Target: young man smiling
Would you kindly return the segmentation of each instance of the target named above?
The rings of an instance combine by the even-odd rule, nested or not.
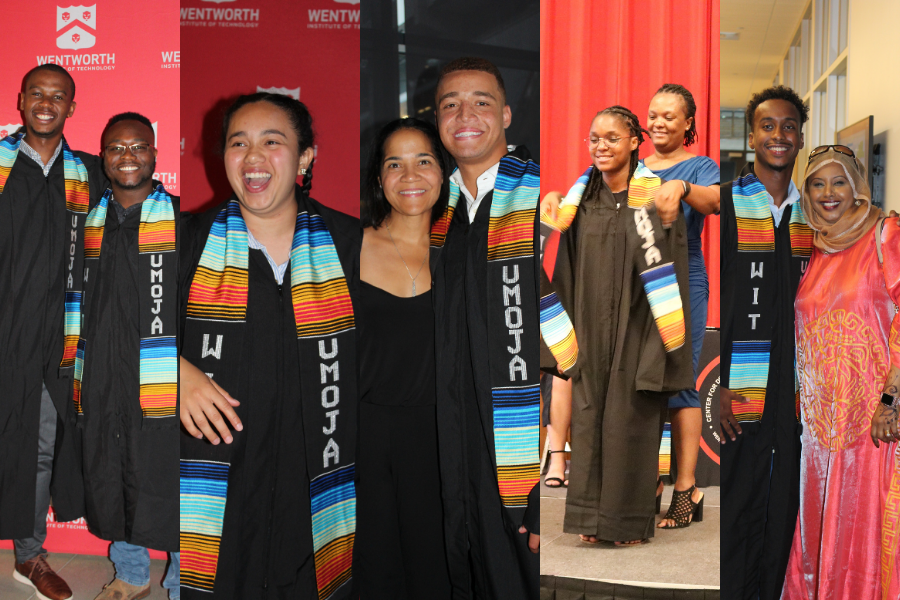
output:
[[[132,600],[150,595],[150,561],[147,547],[172,553],[172,561],[164,584],[172,600],[179,598],[179,431],[176,407],[177,385],[177,265],[176,232],[179,225],[179,199],[168,194],[162,184],[153,180],[157,154],[151,122],[144,115],[128,112],[111,117],[102,135],[102,159],[111,186],[87,217],[84,274],[85,285],[74,396],[78,422],[83,432],[83,465],[86,519],[90,530],[99,537],[113,542],[109,553],[116,569],[116,578],[96,600]]]
[[[795,390],[794,353],[794,297],[811,253],[812,235],[799,206],[800,193],[791,179],[797,155],[804,144],[802,129],[809,110],[793,90],[777,85],[753,96],[745,112],[751,129],[749,141],[756,154],[753,172],[721,187],[722,231],[722,387],[720,397],[722,434],[722,596],[733,600],[780,598],[799,505],[800,459],[800,428]]]
[[[75,84],[67,70],[49,63],[30,70],[24,78],[19,104],[25,124],[22,130],[0,141],[0,214],[5,225],[0,230],[0,342],[0,441],[0,538],[15,540],[15,580],[35,588],[42,599],[65,600],[73,595],[67,584],[47,565],[45,548],[47,514],[52,496],[57,521],[69,521],[83,516],[84,500],[81,478],[80,451],[70,393],[77,338],[64,324],[64,312],[81,293],[80,258],[86,214],[106,186],[98,157],[70,149],[62,133],[67,119],[75,115]]]
[[[460,58],[443,67],[436,91],[436,120],[442,142],[459,167],[452,176],[450,207],[432,232],[438,385],[438,436],[449,570],[453,588],[460,598],[525,599],[538,598],[539,497],[537,491],[539,454],[538,427],[539,392],[538,271],[536,240],[539,170],[523,148],[508,150],[505,131],[512,121],[502,77],[496,66],[481,58]]]

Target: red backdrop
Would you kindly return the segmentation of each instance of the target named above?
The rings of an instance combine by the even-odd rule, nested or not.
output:
[[[680,83],[691,91],[696,101],[698,140],[689,150],[719,162],[719,0],[542,0],[541,7],[541,144],[542,193],[554,190],[566,192],[590,162],[582,140],[587,136],[589,125],[596,112],[614,104],[624,105],[644,119],[654,92],[664,83]],[[719,224],[717,216],[707,218],[703,235],[703,247],[710,283],[708,327],[719,327]],[[556,240],[550,240],[545,255],[545,265],[551,270],[556,254]],[[652,143],[641,145],[641,157],[653,153]]]
[[[275,88],[299,98],[311,110],[317,139],[312,196],[327,205],[353,215],[359,215],[359,63],[360,57],[359,0],[182,0],[180,12],[184,54],[182,120],[184,178],[182,206],[190,210],[207,208],[227,198],[231,193],[218,150],[221,120],[224,111],[237,95]]]
[[[95,0],[78,6],[63,0],[31,0],[27,2],[2,2],[0,19],[12,33],[4,53],[2,76],[0,80],[0,132],[10,133],[23,123],[18,108],[18,97],[25,72],[40,64],[55,63],[68,69],[76,83],[76,111],[64,130],[71,148],[98,154],[100,150],[100,135],[108,119],[116,113],[134,111],[144,114],[156,125],[158,155],[157,176],[173,194],[179,194],[180,137],[179,128],[180,39],[178,25],[178,0],[159,0],[141,5],[138,14],[132,4],[115,0]],[[48,517],[48,538],[45,546],[49,551],[106,554],[108,543],[88,534],[83,520],[64,524],[55,522],[52,512]],[[11,541],[0,542],[0,548],[12,548]],[[153,553],[154,558],[164,557],[163,553]]]

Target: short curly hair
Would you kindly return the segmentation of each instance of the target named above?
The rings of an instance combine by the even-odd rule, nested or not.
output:
[[[809,113],[809,109],[797,93],[792,89],[782,85],[778,85],[766,89],[753,95],[746,109],[746,117],[749,127],[753,129],[755,112],[760,104],[769,100],[783,100],[793,104],[797,111],[800,118],[801,127],[808,119]]]

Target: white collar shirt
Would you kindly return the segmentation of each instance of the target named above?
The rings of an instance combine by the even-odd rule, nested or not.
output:
[[[279,285],[282,285],[286,270],[289,263],[289,259],[280,265],[277,264],[268,252],[265,246],[255,238],[249,228],[247,228],[248,238],[248,244],[249,248],[254,249],[261,250],[263,253],[273,271],[275,278]]]
[[[792,205],[798,201],[801,196],[799,190],[791,180],[788,190],[787,197],[782,203],[780,207],[776,206],[772,195],[767,190],[766,193],[769,203],[769,207],[773,217],[775,227],[778,228],[780,224],[783,214],[787,207]]]
[[[470,223],[474,221],[480,203],[487,194],[494,189],[496,179],[499,169],[499,161],[477,178],[477,188],[475,197],[466,187],[460,171],[456,170],[451,176],[451,180],[457,183],[467,202],[467,213],[469,217]]]

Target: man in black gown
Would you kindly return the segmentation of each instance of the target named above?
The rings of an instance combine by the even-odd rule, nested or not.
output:
[[[68,150],[63,135],[65,121],[75,113],[75,83],[65,69],[48,63],[31,70],[25,77],[19,103],[25,125],[23,138],[20,132],[3,140],[0,162],[0,299],[0,379],[4,382],[0,391],[0,538],[15,540],[16,567],[13,578],[38,590],[44,597],[60,600],[73,596],[65,582],[50,568],[45,559],[46,518],[52,495],[57,521],[69,521],[83,516],[84,496],[81,479],[80,450],[75,432],[75,415],[70,399],[71,369],[60,369],[64,348],[64,299],[70,248],[83,232],[84,217],[74,229],[70,227],[71,215],[67,213],[66,177],[87,179],[91,206],[107,186],[98,157]]]
[[[537,598],[539,582],[539,498],[537,484],[527,493],[527,506],[504,506],[499,489],[492,401],[492,362],[502,361],[504,369],[511,358],[487,351],[490,345],[488,237],[490,210],[501,159],[508,154],[505,131],[512,119],[502,78],[496,67],[484,59],[462,58],[448,64],[442,71],[437,88],[436,118],[442,142],[460,167],[450,178],[458,184],[461,193],[438,265],[434,265],[438,396],[437,400],[439,448],[449,570],[454,591],[460,598],[521,599]],[[533,257],[534,273],[520,273],[522,289],[533,291],[535,299],[523,298],[523,360],[536,385],[539,378],[537,288],[539,263]],[[522,147],[511,153],[522,162],[529,157]],[[535,441],[534,457],[540,453]]]
[[[802,124],[806,121],[808,110],[793,90],[779,86],[755,94],[747,108],[751,147],[757,152],[753,173],[721,187],[722,227],[722,357],[721,424],[723,429],[722,468],[722,598],[771,600],[780,598],[799,507],[800,481],[800,431],[795,400],[794,349],[794,299],[802,272],[810,257],[792,246],[798,226],[793,211],[800,211],[800,193],[791,179],[797,155],[803,146]],[[750,244],[742,244],[738,230],[748,222],[734,207],[746,204],[744,189],[756,190],[763,186],[769,209],[762,208],[775,243],[766,251],[754,250]],[[748,390],[741,370],[731,367],[741,362],[741,340],[762,340],[771,339],[766,381]],[[764,402],[760,408],[758,397],[761,389]]]
[[[96,600],[131,599],[150,592],[150,560],[147,548],[174,553],[165,585],[176,599],[179,594],[179,478],[178,473],[179,439],[178,420],[174,405],[169,412],[142,408],[141,399],[141,342],[151,333],[145,330],[154,314],[159,315],[158,335],[176,336],[176,297],[166,298],[162,291],[158,307],[150,300],[142,301],[151,281],[165,285],[172,277],[172,292],[177,291],[175,272],[164,272],[164,253],[139,253],[139,234],[144,204],[169,195],[152,179],[156,163],[153,128],[148,118],[136,113],[122,113],[111,118],[102,137],[104,169],[111,182],[99,259],[86,264],[87,273],[82,337],[86,339],[81,393],[86,517],[90,531],[102,539],[113,541],[109,554],[116,567],[116,578]],[[179,231],[179,198],[169,196],[174,221],[172,230]],[[173,256],[168,267],[173,270],[178,261]]]

